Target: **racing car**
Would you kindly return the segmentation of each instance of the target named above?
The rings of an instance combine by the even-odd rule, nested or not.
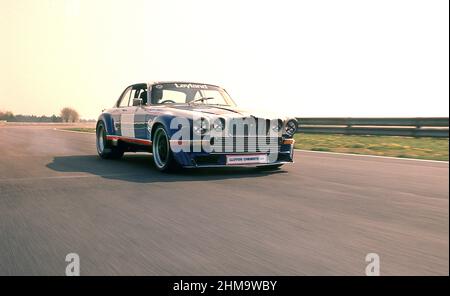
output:
[[[112,108],[104,110],[98,119],[96,126],[96,144],[98,155],[105,159],[117,159],[122,157],[125,152],[148,152],[153,154],[153,161],[156,168],[161,171],[169,171],[179,168],[224,167],[253,167],[271,169],[276,169],[287,163],[293,163],[294,137],[298,124],[295,118],[262,115],[255,111],[245,111],[238,108],[226,90],[221,87],[211,84],[175,81],[161,81],[156,82],[134,84],[126,87]]]

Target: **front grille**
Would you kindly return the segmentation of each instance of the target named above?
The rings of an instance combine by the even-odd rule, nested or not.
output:
[[[232,119],[227,123],[228,127],[228,135],[232,137],[237,136],[248,136],[267,135],[270,131],[270,120],[255,118],[235,118],[237,119]]]
[[[281,138],[275,138],[260,136],[262,137],[238,137],[216,138],[212,138],[210,142],[211,142],[212,153],[278,153],[281,142]]]

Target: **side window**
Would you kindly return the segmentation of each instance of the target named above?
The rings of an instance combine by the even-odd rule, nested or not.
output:
[[[118,105],[118,107],[128,107],[131,95],[132,88],[130,87],[129,87],[122,96],[120,101]]]
[[[143,88],[144,89],[140,89],[139,93],[137,97],[137,98],[141,98],[143,101],[143,105],[146,105],[147,103],[147,90]]]
[[[139,95],[140,89],[133,89],[131,93],[131,98],[133,99],[130,101],[130,105],[132,105],[132,100],[137,98],[139,97]]]
[[[133,106],[134,99],[138,98],[139,92],[141,90],[137,89],[132,89],[131,93],[131,97],[129,101],[129,105],[127,106],[131,106],[129,107]]]

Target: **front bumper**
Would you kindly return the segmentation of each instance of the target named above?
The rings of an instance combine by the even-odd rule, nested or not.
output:
[[[265,153],[260,151],[230,152],[222,152],[218,153],[212,152],[207,152],[202,150],[198,152],[187,152],[183,151],[174,153],[174,158],[182,167],[189,168],[209,168],[232,167],[259,167],[280,165],[294,162],[293,155],[294,147],[294,143],[293,139],[282,139],[279,144],[277,151],[269,153]],[[269,160],[268,162],[260,163],[227,164],[227,156],[234,155],[257,155],[267,155]],[[201,142],[188,141],[189,146],[202,144]]]

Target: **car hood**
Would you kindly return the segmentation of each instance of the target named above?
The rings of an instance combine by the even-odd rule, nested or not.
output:
[[[275,114],[272,112],[254,110],[250,111],[241,109],[236,107],[211,105],[196,104],[194,105],[169,105],[159,106],[155,108],[164,110],[168,112],[175,116],[195,116],[214,117],[235,118],[254,117],[258,118],[271,119],[280,119],[284,120],[287,118],[284,116],[280,116],[280,114]]]

